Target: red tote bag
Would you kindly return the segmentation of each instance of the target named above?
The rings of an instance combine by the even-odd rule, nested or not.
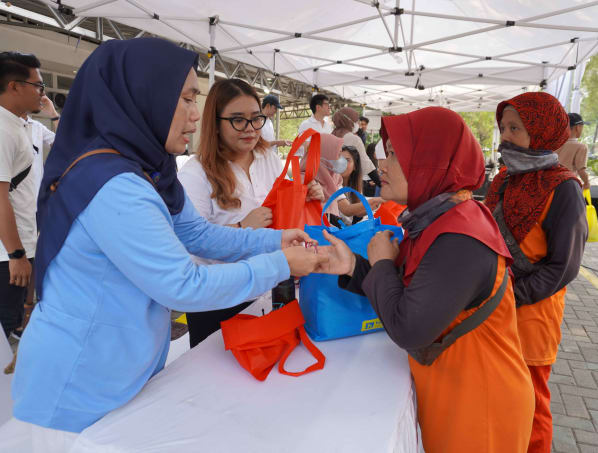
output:
[[[318,199],[306,202],[307,186],[314,178],[319,168],[320,160],[320,134],[312,129],[308,129],[294,140],[281,175],[277,178],[262,205],[272,210],[273,219],[270,228],[277,229],[285,229],[298,228],[303,230],[305,225],[321,225],[322,204]],[[295,156],[296,151],[306,140],[311,138],[307,155],[304,179],[302,183],[299,157]],[[290,164],[292,169],[293,181],[285,178]]]
[[[281,374],[297,377],[324,368],[325,357],[321,352],[309,339],[303,326],[305,321],[298,303],[295,299],[294,301],[264,316],[259,317],[243,314],[239,314],[221,323],[225,349],[231,351],[241,366],[248,371],[257,379],[264,381],[274,366],[278,363],[278,369]],[[302,371],[294,372],[285,370],[285,363],[290,354],[301,342],[317,361]]]

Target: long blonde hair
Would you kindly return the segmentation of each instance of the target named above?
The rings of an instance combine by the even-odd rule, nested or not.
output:
[[[259,98],[255,90],[245,81],[238,79],[227,79],[216,82],[211,88],[207,96],[202,117],[200,139],[197,158],[201,164],[213,189],[211,198],[215,198],[222,209],[233,209],[241,207],[241,200],[234,196],[237,183],[235,176],[229,164],[229,160],[234,160],[235,154],[231,151],[224,148],[220,142],[218,122],[217,118],[231,101],[239,96],[247,95],[255,98],[257,103],[261,105]],[[268,142],[260,136],[255,148],[259,152],[264,152],[268,147]]]

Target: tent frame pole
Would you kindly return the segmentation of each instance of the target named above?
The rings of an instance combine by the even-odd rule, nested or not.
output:
[[[208,86],[210,90],[215,81],[215,70],[216,54],[212,51],[215,51],[216,26],[217,22],[217,16],[210,19],[209,24],[210,47],[210,51],[209,56],[210,56],[209,65],[209,77]]]

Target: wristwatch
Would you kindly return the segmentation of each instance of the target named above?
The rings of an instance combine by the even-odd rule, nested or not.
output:
[[[9,259],[19,259],[26,255],[26,253],[24,249],[18,249],[13,252],[8,254]]]

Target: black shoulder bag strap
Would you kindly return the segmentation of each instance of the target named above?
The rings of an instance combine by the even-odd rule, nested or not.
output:
[[[499,190],[499,200],[493,212],[493,216],[498,224],[499,230],[504,239],[507,246],[512,256],[514,261],[511,267],[519,275],[527,275],[534,272],[534,266],[523,252],[506,223],[504,216],[503,205],[504,195],[508,182],[508,176]]]
[[[9,192],[11,192],[16,189],[19,184],[27,177],[31,169],[31,165],[11,179],[9,187]]]
[[[435,342],[424,348],[408,350],[407,352],[421,365],[430,366],[440,356],[442,352],[452,345],[459,338],[472,331],[484,322],[493,312],[499,304],[505,294],[509,278],[508,273],[508,268],[505,267],[502,282],[495,294],[482,305],[471,315],[465,319],[444,336],[439,342]]]

